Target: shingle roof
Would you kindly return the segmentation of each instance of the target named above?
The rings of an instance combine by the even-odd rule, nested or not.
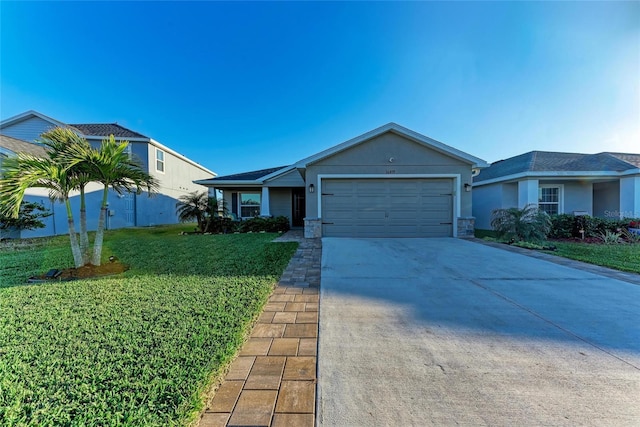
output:
[[[278,167],[265,169],[247,172],[217,177],[212,179],[211,181],[254,181],[284,168],[288,166],[282,166]]]
[[[40,145],[33,143],[21,140],[8,136],[0,134],[0,147],[7,149],[15,153],[24,153],[32,155],[38,157],[42,157],[46,156],[46,151],[44,147]]]
[[[124,127],[116,123],[110,124],[72,124],[68,125],[75,128],[85,135],[90,136],[103,136],[107,137],[113,134],[114,137],[127,138],[144,138],[149,139],[147,136],[140,134]]]
[[[557,172],[604,171],[619,172],[640,167],[640,154],[622,153],[612,153],[606,152],[594,154],[570,153],[533,151],[492,163],[490,167],[482,170],[480,174],[474,178],[474,182],[480,182],[516,174],[530,172]]]

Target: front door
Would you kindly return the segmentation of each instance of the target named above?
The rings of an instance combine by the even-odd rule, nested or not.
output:
[[[305,188],[292,188],[292,226],[297,227],[304,227],[304,219],[306,215],[305,196]]]

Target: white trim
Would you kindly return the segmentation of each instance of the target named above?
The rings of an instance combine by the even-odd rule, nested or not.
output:
[[[148,142],[166,152],[172,155],[177,157],[182,160],[210,174],[214,177],[218,174],[214,172],[179,153],[165,145],[157,141],[150,137]]]
[[[155,152],[154,161],[155,167],[155,171],[159,173],[164,174],[166,173],[166,163],[165,152],[161,149],[157,147],[153,147],[155,148],[154,154]],[[158,169],[158,161],[162,162],[162,170]],[[162,158],[161,161],[158,157],[158,153],[162,153]]]
[[[453,207],[452,212],[454,216],[452,219],[452,231],[453,237],[458,237],[457,220],[460,216],[461,208],[460,192],[461,178],[461,174],[318,174],[317,177],[316,187],[318,208],[318,219],[322,219],[322,180],[325,179],[427,179],[448,178],[453,180]]]
[[[552,172],[548,171],[539,171],[523,172],[490,179],[473,183],[473,187],[487,185],[507,181],[519,180],[523,178],[542,178],[549,179],[572,180],[579,178],[592,178],[596,179],[602,177],[617,178],[628,175],[640,174],[640,168],[618,172],[614,171],[556,171]]]
[[[259,182],[264,182],[266,181],[277,177],[291,171],[295,169],[295,165],[290,165],[264,176],[258,179]]]
[[[299,161],[293,167],[305,168],[310,164],[331,156],[373,138],[390,131],[413,140],[435,150],[447,155],[471,164],[473,168],[484,168],[489,167],[488,163],[481,159],[456,149],[443,143],[391,122],[387,124],[344,142],[328,149]]]
[[[226,181],[221,181],[210,179],[205,179],[203,180],[198,180],[192,181],[196,184],[207,186],[211,185],[217,187],[225,186],[244,187],[261,187],[263,182],[253,180],[253,181],[236,180]]]
[[[1,121],[0,124],[0,128],[6,127],[18,122],[20,122],[32,116],[37,117],[54,125],[59,127],[63,127],[67,128],[71,126],[66,124],[45,115],[34,110],[30,110],[25,112]]]
[[[558,201],[558,214],[564,214],[564,184],[544,184],[538,183],[538,207],[540,207],[540,203],[539,199],[540,189],[545,188],[559,188]]]

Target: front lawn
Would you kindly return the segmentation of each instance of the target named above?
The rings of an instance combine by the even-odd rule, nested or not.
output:
[[[32,285],[23,284],[26,277],[54,268],[70,267],[72,263],[67,237],[45,239],[23,248],[0,247],[0,425],[185,425],[194,419],[202,408],[205,392],[234,355],[296,248],[296,243],[270,243],[275,234],[211,235],[177,235],[185,226],[110,231],[106,237],[104,256],[114,255],[132,267],[123,275],[89,280]]]
[[[552,254],[589,263],[629,272],[640,273],[640,244],[613,244],[613,245],[564,242],[553,241],[552,243],[557,247],[557,251],[551,252]]]

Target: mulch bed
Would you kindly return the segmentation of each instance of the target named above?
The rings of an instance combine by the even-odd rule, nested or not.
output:
[[[77,268],[70,268],[62,270],[51,270],[48,272],[38,276],[33,276],[28,279],[28,283],[39,283],[55,281],[65,281],[98,277],[119,274],[129,269],[126,265],[116,261],[117,262],[108,262],[99,266],[87,265]]]

